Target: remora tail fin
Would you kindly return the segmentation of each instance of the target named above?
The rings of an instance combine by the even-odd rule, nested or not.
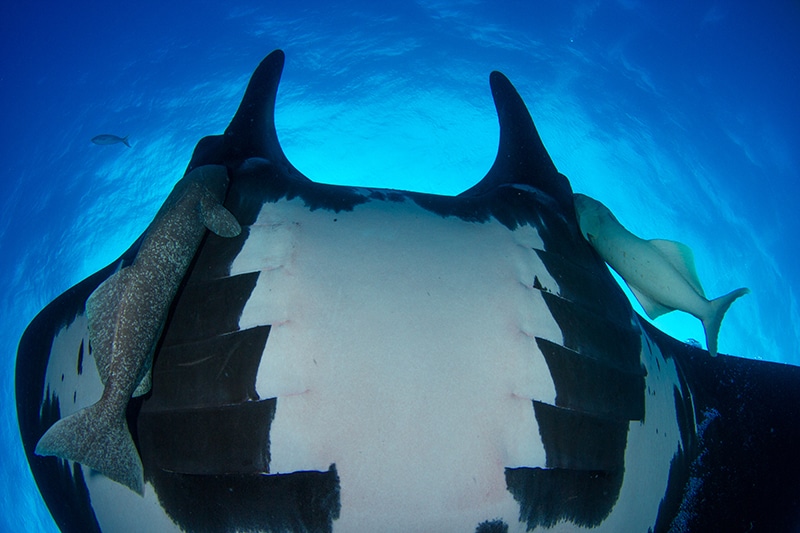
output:
[[[717,340],[722,320],[725,314],[733,302],[740,297],[746,295],[751,291],[747,288],[740,288],[720,297],[710,301],[712,311],[708,317],[704,317],[702,321],[705,328],[707,348],[711,356],[717,356]]]
[[[102,400],[55,423],[41,438],[36,446],[35,454],[45,456],[54,456],[83,464],[140,494],[144,495],[143,466],[123,417],[116,417],[108,412]]]

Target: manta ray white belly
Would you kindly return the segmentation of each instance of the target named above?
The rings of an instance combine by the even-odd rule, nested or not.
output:
[[[251,264],[262,266],[257,284],[240,320],[240,328],[273,324],[258,373],[257,390],[260,397],[278,397],[275,419],[270,429],[271,470],[276,473],[310,469],[324,471],[335,462],[341,482],[342,514],[336,528],[348,531],[348,521],[376,530],[388,527],[387,516],[427,515],[423,523],[475,526],[487,511],[516,519],[519,509],[506,489],[503,467],[544,465],[545,457],[530,399],[554,403],[555,389],[534,336],[562,343],[562,335],[540,295],[529,286],[536,271],[557,291],[533,249],[542,243],[530,225],[512,233],[498,223],[481,225],[437,217],[410,202],[394,202],[388,215],[385,203],[361,205],[351,212],[308,211],[300,200],[265,205],[230,273],[246,272]],[[380,522],[363,523],[368,516]]]

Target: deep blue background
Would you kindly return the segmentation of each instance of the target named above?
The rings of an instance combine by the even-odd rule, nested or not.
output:
[[[140,234],[180,176],[199,137],[221,132],[234,112],[249,75],[262,57],[275,48],[286,50],[287,62],[278,98],[277,133],[291,162],[316,181],[388,187],[454,194],[476,183],[493,163],[498,131],[487,80],[490,70],[502,70],[521,91],[557,167],[572,180],[573,188],[606,202],[625,225],[642,237],[680,240],[694,249],[705,291],[712,297],[746,284],[754,292],[731,307],[720,336],[721,352],[800,364],[800,312],[798,308],[798,148],[800,144],[800,106],[795,92],[800,84],[800,4],[790,0],[774,0],[757,7],[751,2],[679,1],[659,4],[632,0],[567,2],[425,0],[414,2],[265,3],[261,2],[7,2],[0,18],[0,310],[0,444],[0,523],[15,531],[55,530],[23,459],[13,406],[13,373],[16,345],[27,323],[53,297],[114,259]],[[655,323],[680,339],[704,339],[697,320],[674,312]],[[133,147],[92,145],[88,140],[99,132],[130,136]]]

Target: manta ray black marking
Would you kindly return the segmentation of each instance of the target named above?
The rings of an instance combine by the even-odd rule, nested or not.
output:
[[[456,197],[317,184],[292,167],[280,148],[272,119],[284,55],[276,50],[259,65],[226,132],[199,141],[186,172],[205,165],[225,165],[231,181],[224,205],[244,228],[238,238],[205,237],[173,304],[153,362],[152,392],[129,402],[126,419],[144,467],[144,497],[80,465],[34,454],[36,442],[54,422],[97,400],[102,390],[87,337],[86,300],[103,281],[136,258],[141,238],[116,262],[60,295],[33,320],[20,342],[17,363],[17,406],[23,443],[37,484],[58,525],[65,531],[112,531],[131,527],[161,531],[531,531],[540,527],[600,531],[794,531],[800,524],[800,371],[796,367],[729,357],[710,358],[708,353],[670,338],[640,319],[578,229],[569,182],[553,165],[519,95],[501,73],[489,78],[501,125],[498,157],[485,179]]]

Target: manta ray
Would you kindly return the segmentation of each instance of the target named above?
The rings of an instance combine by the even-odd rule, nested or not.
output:
[[[300,173],[283,154],[275,129],[274,108],[285,55],[279,50],[268,55],[255,70],[236,113],[224,133],[199,140],[185,174],[210,166],[224,167],[229,182],[222,205],[242,228],[240,234],[205,232],[176,290],[163,323],[142,326],[157,332],[149,393],[129,398],[124,416],[140,461],[143,486],[128,487],[76,460],[35,454],[36,445],[49,428],[101,399],[105,388],[93,335],[92,294],[146,254],[146,237],[140,238],[117,260],[59,296],[35,317],[20,340],[16,372],[17,409],[23,445],[42,496],[62,531],[256,531],[319,532],[736,531],[795,531],[800,523],[800,368],[710,353],[667,336],[636,314],[603,260],[581,234],[569,181],[554,165],[519,94],[505,76],[494,71],[489,79],[501,134],[496,160],[484,178],[457,196],[317,183]]]

